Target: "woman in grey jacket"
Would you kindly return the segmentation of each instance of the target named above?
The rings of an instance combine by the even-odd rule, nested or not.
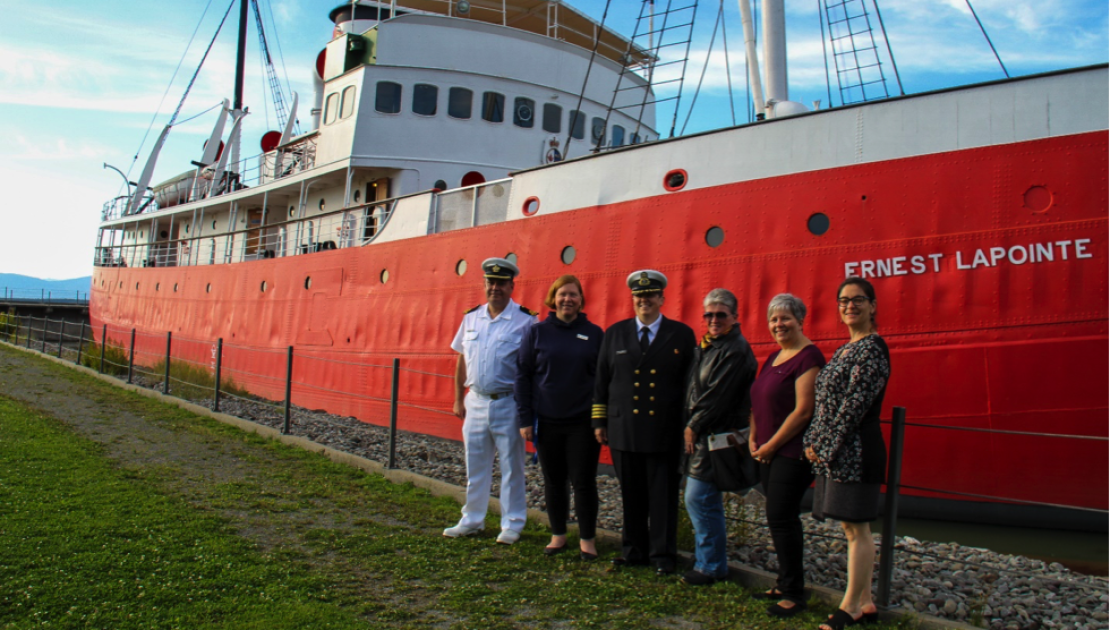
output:
[[[758,369],[758,364],[747,341],[740,332],[737,320],[737,298],[727,289],[718,288],[709,292],[704,301],[707,332],[696,349],[688,380],[686,399],[687,420],[684,437],[687,456],[685,502],[695,533],[695,568],[682,577],[684,583],[697,586],[711,584],[728,574],[726,550],[727,538],[721,492],[715,483],[713,469],[709,455],[708,436],[741,427],[750,413],[750,388]]]

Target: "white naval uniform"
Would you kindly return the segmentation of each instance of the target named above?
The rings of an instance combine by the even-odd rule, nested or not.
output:
[[[469,389],[464,401],[466,413],[463,429],[467,468],[467,494],[459,525],[479,528],[483,526],[489,503],[495,448],[500,457],[501,471],[501,528],[519,533],[525,525],[527,508],[524,471],[525,451],[518,424],[516,403],[512,394],[516,373],[516,359],[524,329],[536,323],[536,319],[511,299],[505,309],[491,320],[486,303],[466,314],[450,347],[464,356],[467,370],[465,384]]]

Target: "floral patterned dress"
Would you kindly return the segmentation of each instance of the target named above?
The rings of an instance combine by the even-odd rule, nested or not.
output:
[[[814,473],[840,483],[882,483],[885,479],[886,448],[881,431],[879,415],[890,373],[889,350],[883,339],[875,333],[840,347],[817,377],[815,389],[815,413],[803,440],[804,447],[813,449],[820,461],[813,463]]]

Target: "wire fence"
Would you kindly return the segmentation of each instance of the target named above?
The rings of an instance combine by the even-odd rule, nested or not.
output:
[[[454,395],[454,374],[442,373],[455,364],[453,355],[408,357],[404,367],[399,356],[386,363],[381,353],[342,353],[337,357],[320,356],[319,348],[261,348],[215,340],[180,337],[103,324],[98,328],[78,322],[21,316],[0,318],[0,340],[75,363],[221,411],[221,401],[232,401],[254,420],[276,423],[283,434],[290,434],[294,426],[318,422],[358,433],[360,440],[385,441],[380,452],[387,468],[397,468],[398,433],[430,436],[460,441],[460,423],[444,424],[443,417],[456,415],[441,402]],[[905,421],[905,410],[897,407],[891,420],[884,422],[890,430],[886,501],[883,518],[884,540],[895,540],[892,549],[879,555],[879,602],[889,604],[894,554],[910,549],[897,535],[898,498],[903,489],[979,500],[1078,510],[1106,515],[1104,509],[973,493],[902,483],[902,447],[905,429],[966,431],[1010,437],[1065,439],[1101,443],[1109,442],[1108,437],[939,425]],[[1087,589],[1097,588],[1087,584],[958,559],[935,557],[978,568]],[[766,523],[726,515],[726,519],[765,528]],[[844,537],[808,531],[809,535],[840,540]],[[449,459],[457,455],[444,447],[439,456]],[[913,549],[915,555],[930,556],[926,551]],[[399,407],[408,410],[402,419]]]

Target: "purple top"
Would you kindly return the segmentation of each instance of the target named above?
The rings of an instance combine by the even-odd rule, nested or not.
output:
[[[802,349],[798,354],[778,366],[772,365],[782,350],[774,352],[765,362],[759,375],[751,387],[751,402],[755,420],[757,445],[761,447],[775,434],[796,407],[796,379],[814,367],[822,368],[826,362],[824,356],[816,346],[811,344]],[[800,460],[803,453],[802,442],[806,427],[802,427],[800,431],[790,440],[781,446],[777,454]]]

